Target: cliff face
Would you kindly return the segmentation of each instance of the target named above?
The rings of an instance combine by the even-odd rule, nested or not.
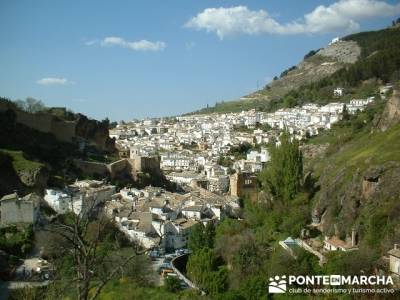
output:
[[[378,211],[384,205],[397,202],[399,198],[400,172],[400,163],[397,161],[389,161],[385,163],[369,166],[367,170],[348,168],[340,169],[333,179],[329,175],[330,172],[335,172],[334,167],[327,168],[324,175],[320,178],[319,183],[321,188],[314,209],[319,212],[321,220],[321,228],[326,234],[330,235],[334,233],[336,228],[343,235],[347,233],[351,227],[359,228],[361,231],[365,225],[363,219],[368,213],[373,214],[373,212],[368,212],[368,210],[375,206]]]
[[[387,101],[379,120],[378,124],[357,134],[349,141],[343,144],[336,152],[325,155],[314,166],[314,174],[318,180],[317,185],[318,191],[314,198],[312,214],[320,220],[319,229],[327,235],[339,234],[344,238],[354,227],[360,240],[365,243],[379,247],[384,251],[391,247],[394,242],[400,238],[400,214],[399,210],[400,200],[400,136],[399,99],[396,92],[393,97]]]
[[[100,121],[89,119],[85,116],[81,114],[77,114],[77,124],[75,130],[76,136],[86,140],[100,150],[104,151],[113,152],[115,151],[115,141],[109,137],[109,131],[108,127],[109,125],[107,121]]]
[[[392,95],[388,100],[387,104],[381,118],[380,119],[377,126],[380,130],[385,131],[393,125],[399,122],[400,122],[400,92],[399,90],[395,88]]]

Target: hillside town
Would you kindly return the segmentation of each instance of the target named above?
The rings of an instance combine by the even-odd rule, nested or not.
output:
[[[165,253],[186,248],[189,233],[192,227],[197,224],[219,223],[225,217],[240,218],[241,199],[247,198],[257,200],[258,194],[257,176],[270,159],[268,148],[271,144],[279,145],[279,134],[286,129],[294,139],[305,139],[331,127],[335,123],[341,119],[345,111],[352,115],[362,110],[375,100],[371,97],[367,99],[353,100],[348,103],[331,103],[324,106],[310,104],[288,109],[281,109],[273,113],[264,113],[253,110],[239,113],[183,116],[167,119],[149,119],[120,124],[114,129],[110,130],[110,137],[116,139],[116,145],[121,159],[153,158],[168,180],[176,184],[175,193],[159,187],[148,186],[142,189],[126,186],[120,189],[104,180],[81,180],[67,186],[63,189],[47,187],[43,200],[58,214],[72,212],[77,215],[103,207],[106,214],[130,240],[137,242],[146,249],[158,249]],[[0,222],[7,224],[21,221],[35,223],[39,214],[37,197],[26,196],[20,199],[16,193],[3,197],[1,208],[3,217]],[[243,148],[243,154],[238,149],[245,144],[249,146]],[[229,157],[229,164],[224,163],[223,158]]]
[[[197,185],[205,189],[218,194],[227,194],[240,197],[244,196],[243,192],[239,192],[233,187],[244,182],[252,185],[252,176],[260,172],[270,158],[268,150],[269,145],[280,145],[279,137],[283,130],[287,130],[294,139],[303,140],[316,135],[325,130],[329,130],[331,126],[340,120],[345,110],[349,114],[354,114],[363,110],[366,106],[374,101],[374,96],[366,99],[354,99],[347,103],[340,102],[327,104],[323,106],[311,103],[299,107],[280,109],[272,113],[259,112],[255,110],[245,111],[238,113],[181,116],[174,118],[148,119],[118,124],[116,128],[110,130],[110,137],[115,139],[120,158],[151,157],[158,157],[161,169],[169,180],[181,186]]]
[[[400,299],[400,0],[261,1],[117,1],[23,1],[5,1],[0,5],[2,30],[0,97],[0,300],[127,300],[136,299],[189,300],[307,299]]]
[[[175,118],[147,119],[139,121],[122,122],[109,132],[110,138],[114,139],[120,160],[109,165],[117,169],[121,161],[130,162],[136,176],[140,175],[146,165],[151,165],[151,171],[165,175],[166,179],[175,184],[175,191],[149,185],[143,188],[135,188],[130,185],[118,187],[107,180],[79,179],[63,188],[51,187],[45,189],[43,198],[34,193],[20,197],[17,192],[3,197],[0,203],[0,225],[4,227],[22,223],[32,224],[33,230],[47,218],[41,208],[43,203],[58,215],[72,213],[78,216],[95,213],[105,215],[127,239],[145,249],[154,262],[153,267],[163,276],[179,276],[183,287],[195,287],[171,262],[171,258],[187,253],[190,232],[198,225],[214,227],[225,218],[242,219],[242,199],[258,200],[259,194],[257,177],[270,160],[269,147],[280,146],[280,135],[286,130],[292,139],[303,140],[328,130],[346,114],[356,114],[374,102],[374,96],[366,99],[353,99],[349,103],[337,102],[321,106],[310,103],[299,107],[280,109],[273,113],[266,113],[253,110],[238,113],[180,116]],[[299,247],[318,257],[320,264],[326,263],[326,253],[333,251],[357,251],[357,232],[353,231],[345,240],[335,236],[325,236],[323,242],[318,239],[310,239],[307,229],[297,240],[290,237],[278,243],[292,256],[296,257],[292,249]],[[25,269],[34,261],[36,265],[30,274],[45,279],[51,278],[50,265],[38,257],[27,259],[19,268],[25,277]],[[320,227],[320,218],[316,215],[311,226]],[[397,258],[391,254],[391,264],[397,263]],[[387,85],[383,90],[382,97],[391,88]],[[398,251],[396,247],[392,252]]]

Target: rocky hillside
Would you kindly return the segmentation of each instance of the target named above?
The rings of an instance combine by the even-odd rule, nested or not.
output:
[[[114,142],[108,135],[108,121],[101,122],[89,119],[81,114],[76,121],[76,115],[70,120],[64,122],[62,116],[53,116],[46,113],[40,114],[32,114],[20,111],[10,100],[0,99],[1,106],[0,113],[0,196],[18,190],[23,194],[34,191],[41,193],[46,185],[61,185],[82,175],[72,164],[72,159],[97,160],[104,161],[113,158]],[[60,139],[59,135],[66,131],[69,135],[72,130],[64,130],[63,123],[70,125],[74,122],[73,139]],[[80,141],[85,141],[86,149],[82,149]],[[35,126],[30,126],[32,122],[36,122]],[[54,134],[53,129],[59,133]]]
[[[109,124],[107,120],[99,121],[87,118],[85,115],[80,114],[76,114],[77,122],[75,129],[76,136],[88,142],[93,145],[97,148],[102,151],[115,152],[115,141],[109,137]]]
[[[303,85],[318,81],[332,74],[342,68],[347,64],[351,64],[357,61],[361,53],[361,49],[355,41],[340,41],[319,50],[313,55],[306,58],[296,66],[293,70],[289,71],[283,76],[267,85],[265,88],[242,98],[244,100],[260,99],[267,100],[283,97],[286,93]]]
[[[350,35],[337,42],[317,51],[311,51],[305,55],[305,59],[297,65],[283,71],[280,76],[264,88],[238,100],[218,103],[213,107],[204,108],[193,113],[214,113],[239,112],[243,110],[256,109],[262,111],[272,111],[284,107],[292,107],[307,102],[314,102],[322,104],[339,100],[333,96],[333,89],[339,86],[345,88],[345,95],[342,100],[347,100],[351,98],[364,97],[381,84],[399,79],[400,58],[400,28],[394,27],[387,29]]]
[[[309,141],[315,147],[321,146],[326,149],[323,154],[308,161],[308,171],[312,172],[317,181],[312,213],[315,220],[320,220],[319,229],[327,235],[337,234],[343,238],[350,234],[352,227],[356,230],[361,244],[384,252],[391,248],[394,242],[400,240],[400,215],[399,211],[400,195],[400,120],[399,115],[400,103],[398,94],[400,90],[396,90],[391,98],[386,101],[380,101],[358,116],[336,125],[332,131]],[[328,148],[324,147],[328,143]]]
[[[380,130],[385,131],[391,127],[392,126],[400,122],[400,94],[398,90],[394,90],[392,97],[388,101],[384,111],[381,118],[380,118],[378,123],[377,126]]]

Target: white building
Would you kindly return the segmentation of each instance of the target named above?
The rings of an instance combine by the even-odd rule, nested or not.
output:
[[[163,244],[165,249],[168,250],[180,249],[186,247],[189,237],[190,232],[195,225],[199,223],[198,221],[181,218],[182,219],[177,219],[173,221],[166,222],[163,226]]]
[[[267,149],[263,148],[260,151],[260,152],[252,150],[247,155],[247,160],[257,162],[265,163],[269,161],[270,159],[270,157]]]
[[[81,181],[77,181],[73,184],[68,186],[65,192],[55,189],[46,189],[44,200],[58,213],[64,214],[69,211],[71,211],[78,215],[89,210],[96,208],[99,204],[111,199],[113,194],[117,191],[115,186],[106,184],[102,181],[90,180],[83,180]]]
[[[191,172],[183,172],[181,173],[173,172],[167,175],[166,174],[166,178],[171,181],[181,185],[188,185],[194,180],[200,179],[200,174]]]
[[[333,93],[335,97],[342,97],[344,93],[344,89],[339,87],[338,87],[334,89]]]
[[[58,213],[63,214],[67,213],[69,211],[74,211],[74,213],[79,214],[81,211],[83,198],[84,194],[79,194],[71,195],[73,194],[68,194],[62,191],[54,189],[46,189],[44,199],[51,208]]]
[[[137,242],[145,248],[148,249],[152,248],[158,245],[161,240],[152,224],[152,214],[144,212],[129,212],[123,211],[115,216],[115,220],[117,224],[121,231],[125,233],[130,240]]]
[[[186,218],[191,219],[200,220],[205,209],[202,205],[192,205],[194,206],[190,206],[182,208],[182,216],[183,214]]]

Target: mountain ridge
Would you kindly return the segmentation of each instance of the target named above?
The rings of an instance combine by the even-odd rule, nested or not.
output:
[[[346,96],[351,97],[359,97],[358,91],[353,93],[352,89],[358,89],[365,80],[378,79],[374,87],[380,84],[379,79],[387,83],[392,76],[394,71],[388,66],[386,71],[381,69],[393,60],[394,70],[400,66],[400,62],[388,56],[398,56],[400,33],[400,27],[391,27],[382,30],[362,32],[346,36],[340,40],[324,48],[310,51],[300,63],[283,71],[280,77],[268,84],[262,89],[236,100],[218,103],[214,106],[201,109],[187,114],[227,113],[253,109],[271,112],[279,108],[286,107],[285,100],[288,96],[300,98],[297,94],[305,91],[302,101],[327,103],[341,100],[333,96],[333,89],[345,85],[348,89]],[[346,79],[350,76],[357,78],[348,85]],[[295,105],[302,104],[295,101],[287,101]],[[346,76],[344,80],[339,80],[342,75]],[[372,71],[367,74],[365,67]],[[382,62],[382,66],[377,65]],[[363,74],[360,78],[359,73]]]

